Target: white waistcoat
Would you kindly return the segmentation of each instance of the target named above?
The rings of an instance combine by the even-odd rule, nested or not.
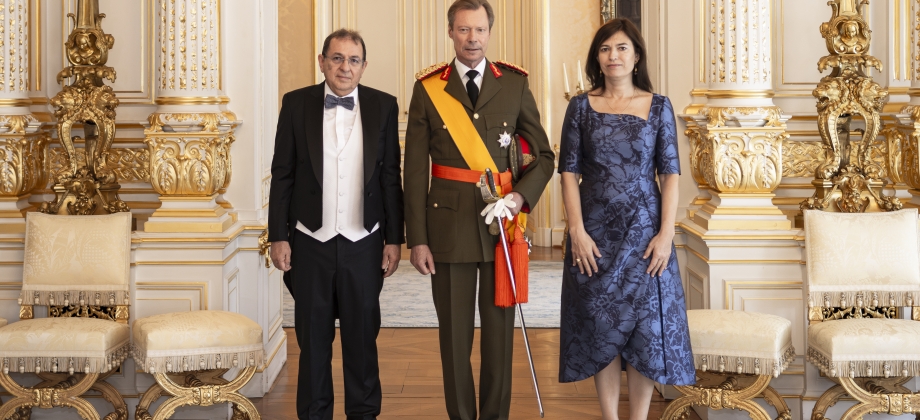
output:
[[[370,234],[364,227],[364,216],[363,126],[361,120],[360,103],[355,108],[355,120],[347,140],[337,135],[335,124],[324,124],[323,147],[322,210],[322,227],[313,233],[298,221],[297,229],[321,242],[326,242],[340,234],[354,243]],[[376,231],[379,227],[379,222],[371,231]]]

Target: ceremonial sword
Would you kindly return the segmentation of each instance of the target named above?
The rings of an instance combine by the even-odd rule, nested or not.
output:
[[[499,228],[499,234],[504,252],[505,260],[509,274],[513,297],[521,323],[523,337],[530,368],[538,406],[541,419],[545,416],[532,355],[521,304],[517,300],[517,289],[510,254],[510,249],[508,244],[504,227],[504,216],[500,214],[496,216]],[[488,195],[484,188],[481,188],[484,200],[487,202],[494,202],[501,199],[497,193],[493,175],[491,169],[485,168],[485,176],[488,187]]]

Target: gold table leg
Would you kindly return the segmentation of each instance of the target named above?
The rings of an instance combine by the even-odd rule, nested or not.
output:
[[[788,407],[775,391],[768,386],[772,377],[768,375],[747,375],[717,374],[698,371],[698,375],[711,379],[716,378],[725,378],[722,382],[714,386],[678,386],[674,387],[684,395],[669,403],[661,417],[662,420],[677,420],[686,418],[687,412],[691,406],[707,407],[714,410],[731,409],[746,411],[753,420],[772,420],[765,410],[756,403],[753,398],[763,395],[772,406],[776,407],[779,415],[777,419],[788,419],[789,413]],[[746,386],[739,387],[739,378],[749,379],[753,376],[754,380]]]
[[[899,415],[908,413],[916,414],[915,418],[920,419],[920,394],[915,394],[902,385],[911,379],[911,377],[877,378],[845,378],[830,378],[839,384],[828,389],[819,397],[811,416],[811,420],[828,420],[825,416],[828,409],[833,406],[843,397],[848,395],[857,400],[856,404],[844,413],[840,420],[861,419],[868,413],[883,413],[893,415]]]
[[[261,416],[250,400],[238,392],[247,383],[255,373],[256,367],[246,367],[241,369],[236,378],[231,381],[227,381],[221,377],[228,369],[201,371],[176,374],[154,373],[156,383],[146,391],[139,402],[136,412],[136,420],[165,420],[171,417],[177,408],[184,406],[200,406],[204,407],[224,403],[231,403],[233,407],[233,420],[261,420]],[[149,406],[163,395],[170,397],[167,401],[163,402],[151,417],[149,410]]]
[[[791,411],[785,401],[774,388],[767,386],[763,391],[762,395],[766,402],[774,408],[778,414],[775,420],[791,420]]]
[[[891,415],[914,414],[920,413],[920,394],[912,393],[901,385],[910,379],[898,378],[866,378],[856,379],[847,377],[839,379],[839,383],[846,393],[858,401],[856,405],[847,410],[840,420],[862,419],[865,414],[872,413],[886,413]]]
[[[128,420],[128,413],[127,406],[122,395],[110,384],[104,381],[118,371],[114,369],[101,375],[92,385],[89,389],[99,392],[103,398],[113,406],[114,410],[103,418],[103,420]],[[44,381],[32,387],[33,389],[38,388],[48,388],[55,387],[59,388],[68,382],[70,375],[66,373],[60,373],[42,372],[36,375]],[[14,419],[4,419],[7,420],[16,420]]]
[[[13,395],[13,399],[0,406],[0,419],[7,419],[20,412],[20,409],[35,407],[43,408],[66,407],[74,407],[83,420],[100,420],[100,416],[93,406],[86,400],[79,397],[91,388],[99,377],[99,373],[81,374],[75,375],[62,382],[58,386],[46,388],[25,388],[16,383],[9,375],[0,371],[0,385]]]
[[[21,407],[13,413],[13,415],[3,420],[31,420],[31,407]]]

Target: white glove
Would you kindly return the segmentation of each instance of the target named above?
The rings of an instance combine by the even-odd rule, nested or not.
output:
[[[504,218],[508,220],[512,219],[513,215],[510,209],[516,207],[516,204],[513,200],[510,194],[495,202],[488,204],[480,214],[485,217],[485,222],[488,226],[492,223],[493,219],[499,218]]]

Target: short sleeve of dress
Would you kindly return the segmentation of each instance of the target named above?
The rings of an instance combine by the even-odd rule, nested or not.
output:
[[[568,105],[563,123],[560,145],[558,172],[560,173],[567,172],[580,174],[582,170],[582,159],[583,151],[581,145],[582,135],[580,126],[581,120],[580,103],[584,100],[588,100],[586,96],[572,98]]]
[[[680,162],[677,141],[677,133],[675,116],[671,102],[667,97],[663,97],[663,103],[660,111],[659,120],[659,124],[656,142],[656,168],[658,174],[680,174]]]

